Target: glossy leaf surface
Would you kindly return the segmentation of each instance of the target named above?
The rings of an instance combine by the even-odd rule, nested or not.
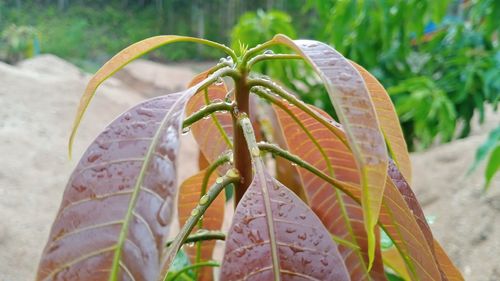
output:
[[[184,103],[180,102],[186,94],[182,92],[149,100],[135,107],[123,114],[106,128],[89,147],[73,173],[66,188],[61,206],[51,231],[49,241],[43,253],[38,274],[38,280],[66,280],[70,279],[91,280],[106,279],[112,274],[121,280],[155,280],[158,274],[165,236],[168,232],[176,190],[176,161],[179,143],[179,132]]]
[[[379,225],[384,228],[396,245],[402,256],[406,257],[405,262],[411,269],[410,274],[414,280],[441,280],[440,274],[434,256],[427,240],[428,236],[424,234],[405,199],[391,179],[386,182],[386,188],[384,189],[383,200],[379,221]],[[362,190],[359,184],[343,182],[340,187],[343,191],[350,195],[358,204],[361,202]],[[331,135],[328,138],[337,138],[341,139],[345,138],[343,130],[339,124],[335,125],[335,121],[330,119],[328,127]],[[405,180],[399,173],[398,180]],[[336,153],[334,157],[338,157],[340,153]],[[320,163],[317,159],[314,163]],[[392,167],[397,169],[392,163]],[[335,133],[331,132],[334,129]],[[331,159],[332,162],[336,160]]]
[[[384,271],[379,247],[376,248],[374,265],[369,273],[368,268],[367,236],[363,226],[362,207],[352,199],[305,169],[297,169],[302,185],[308,196],[309,204],[325,226],[332,234],[356,247],[340,244],[339,249],[352,280],[370,280],[370,277],[376,280],[385,280]],[[359,184],[359,176],[353,156],[343,143],[329,130],[298,108],[285,103],[272,105],[278,118],[287,149],[291,152],[323,172],[339,180]],[[317,112],[321,112],[318,108],[314,108]],[[327,117],[326,113],[322,114]]]
[[[385,185],[388,157],[386,147],[370,95],[361,76],[353,66],[340,54],[332,48],[322,42],[307,40],[292,40],[282,35],[277,35],[273,40],[290,47],[299,53],[312,66],[324,83],[336,112],[345,129],[347,137],[361,175],[362,197],[362,203],[365,228],[368,236],[368,251],[370,259],[370,265],[373,261],[375,252],[375,237],[374,230],[380,210],[382,201],[382,196]]]
[[[314,213],[293,193],[262,170],[263,174],[257,174],[254,178],[252,183],[237,207],[231,228],[228,235],[223,263],[221,270],[221,280],[350,280],[342,259],[328,232]],[[276,250],[276,257],[271,253],[274,246]]]
[[[206,171],[203,170],[183,182],[179,188],[178,210],[180,227],[181,225],[181,228],[190,216],[192,210],[198,205],[201,195],[201,188],[203,179]],[[224,194],[222,193],[213,201],[203,216],[203,220],[202,229],[211,230],[219,230],[222,226],[224,215],[224,211],[225,203]],[[212,256],[215,245],[215,240],[203,241],[201,244],[201,261],[212,260]],[[198,280],[212,280],[212,268],[208,267],[204,267],[198,276]],[[190,256],[192,265],[194,264],[198,245],[195,244],[194,247],[185,248],[186,253]],[[208,188],[214,183],[217,177],[216,174],[212,174],[208,182]],[[199,228],[195,227],[192,232],[196,232]]]
[[[129,110],[112,123],[91,145],[75,170],[67,186],[59,212],[52,228],[48,243],[43,253],[38,276],[39,280],[51,279],[62,280],[66,278],[99,279],[109,276],[109,280],[136,279],[155,280],[159,273],[164,241],[173,208],[172,202],[176,192],[176,162],[179,145],[179,136],[187,100],[202,87],[214,81],[213,76],[185,91],[149,100]]]
[[[411,183],[411,177],[412,173],[411,168],[411,164],[408,150],[397,114],[393,104],[389,96],[384,88],[376,78],[361,66],[351,61],[351,63],[358,71],[362,76],[366,86],[371,96],[371,99],[375,107],[375,110],[388,147],[391,154],[391,158],[395,161],[399,169],[407,181]]]

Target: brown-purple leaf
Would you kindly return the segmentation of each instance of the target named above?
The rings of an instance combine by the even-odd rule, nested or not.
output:
[[[375,228],[381,207],[385,184],[388,161],[388,155],[384,139],[373,103],[363,78],[347,59],[331,47],[321,42],[310,40],[292,40],[284,35],[278,34],[271,40],[284,45],[293,49],[310,64],[320,77],[329,95],[340,121],[344,127],[346,136],[361,176],[363,220],[368,239],[369,269],[375,257]]]
[[[346,280],[350,280],[344,263],[329,233],[315,214],[290,190],[264,172],[262,176],[255,176],[252,183],[237,207],[231,228],[227,237],[225,253],[221,271],[221,280]],[[276,250],[276,256],[273,255],[273,246]]]
[[[66,188],[60,208],[54,223],[40,262],[37,280],[156,280],[159,276],[164,244],[170,222],[176,190],[176,162],[179,145],[179,136],[187,101],[201,87],[216,80],[212,77],[185,91],[156,98],[142,103],[127,111],[110,124],[96,139],[86,151],[71,177]]]
[[[363,226],[363,218],[361,206],[351,198],[344,194],[310,172],[302,168],[298,169],[294,167],[306,192],[309,205],[325,226],[330,233],[352,245],[358,246],[358,248],[340,244],[339,249],[352,280],[385,280],[384,271],[378,240],[375,251],[375,257],[372,269],[368,271],[368,253],[367,236]],[[279,121],[277,129],[281,130],[284,138],[284,148],[314,166],[319,170],[341,181],[359,184],[359,176],[353,156],[343,142],[333,133],[297,107],[279,101],[272,106]],[[317,108],[309,106],[329,120],[331,117]],[[341,127],[332,120],[331,123]]]
[[[61,206],[51,231],[48,243],[43,253],[37,280],[106,279],[110,273],[119,246],[121,251],[117,276],[121,279],[132,279],[153,280],[158,272],[164,237],[167,233],[173,206],[172,199],[175,195],[176,181],[175,175],[176,171],[175,160],[177,155],[181,110],[173,108],[175,101],[182,97],[183,92],[149,100],[127,111],[110,124],[88,148],[72,175],[66,188]],[[153,153],[146,164],[147,153],[152,145]],[[126,230],[126,239],[120,240],[121,233]],[[162,122],[169,113],[171,118]],[[141,179],[140,176],[144,166],[146,167]],[[126,215],[132,210],[130,218]]]

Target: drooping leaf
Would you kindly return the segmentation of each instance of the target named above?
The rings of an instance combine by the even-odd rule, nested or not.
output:
[[[392,182],[406,203],[425,238],[428,245],[439,267],[442,276],[444,280],[464,280],[457,268],[442,249],[438,242],[434,239],[429,225],[421,207],[414,193],[394,163],[391,161],[389,164],[388,174]]]
[[[148,38],[135,43],[129,46],[121,51],[113,57],[100,68],[90,80],[80,101],[77,111],[69,141],[69,154],[71,155],[73,141],[82,118],[99,85],[101,84],[116,72],[124,67],[129,63],[134,60],[155,49],[168,44],[176,42],[194,42],[203,44],[218,48],[227,51],[222,45],[208,40],[197,38],[183,36],[169,35],[162,35]]]
[[[407,181],[411,183],[411,164],[408,150],[395,108],[389,96],[384,88],[376,78],[361,66],[351,61],[351,63],[363,77],[365,84],[371,96],[379,122],[392,158],[396,163],[399,169]]]
[[[379,246],[376,247],[374,264],[370,272],[368,269],[368,261],[367,236],[363,226],[362,207],[352,199],[305,169],[297,169],[300,177],[301,183],[307,194],[309,204],[325,226],[331,233],[352,245],[359,246],[356,248],[340,243],[339,249],[352,280],[385,280],[383,265]],[[359,176],[353,156],[343,143],[330,131],[298,108],[285,103],[277,102],[273,107],[279,121],[279,126],[275,129],[281,128],[287,150],[324,172],[339,180],[359,184]],[[315,108],[318,113],[322,111]],[[327,113],[321,113],[326,117]]]
[[[402,256],[406,257],[405,262],[410,269],[409,271],[413,280],[420,280],[424,279],[435,280],[440,280],[440,274],[434,256],[427,240],[428,236],[424,234],[403,196],[390,179],[386,183],[387,187],[384,189],[383,202],[379,220],[379,224],[387,233],[395,243]],[[340,182],[340,189],[351,196],[358,204],[361,202],[362,190],[359,185],[347,182]],[[346,139],[342,127],[331,119],[327,123],[332,138]],[[405,180],[400,174],[396,179]],[[321,162],[317,160],[311,164],[316,164]],[[339,154],[338,151],[334,157],[338,157]],[[422,213],[422,217],[425,224],[425,218]],[[392,163],[392,167],[397,168]],[[335,133],[331,132],[333,129]]]
[[[202,87],[216,79],[210,78],[183,92],[168,95],[146,101],[126,112],[108,126],[91,145],[74,171],[66,188],[61,206],[53,226],[39,266],[38,280],[97,279],[121,280],[126,279],[154,280],[158,278],[164,243],[164,239],[168,232],[176,189],[176,162],[179,145],[179,136],[187,100]]]
[[[339,53],[328,45],[317,41],[305,40],[293,40],[283,35],[276,35],[273,40],[290,47],[296,51],[312,66],[324,83],[336,112],[345,129],[347,137],[361,175],[362,197],[362,204],[365,230],[368,236],[369,267],[374,260],[375,248],[375,227],[382,203],[382,196],[385,184],[388,161],[386,146],[370,96],[362,77],[352,65]]]
[[[434,240],[434,251],[442,272],[446,276],[447,280],[452,281],[464,281],[464,279],[461,273],[460,272],[450,259],[437,240]]]
[[[236,208],[234,220],[226,240],[225,254],[221,270],[221,280],[350,280],[342,259],[330,235],[316,216],[297,196],[262,170],[261,173],[257,172],[249,188]]]
[[[201,188],[204,176],[206,171],[204,170],[187,179],[180,185],[179,189],[178,210],[180,227],[182,227],[191,214],[191,212],[197,205],[201,196]],[[203,220],[202,229],[211,230],[220,230],[223,222],[225,201],[223,193],[213,201],[203,216]],[[201,261],[212,260],[212,256],[215,245],[215,240],[203,241],[201,244]],[[199,271],[198,280],[212,280],[213,275],[211,267],[205,267]],[[196,252],[198,245],[194,247],[184,248],[190,257],[192,263],[195,263]],[[208,187],[210,187],[215,181],[217,177],[216,174],[212,174],[208,182]],[[194,232],[198,229],[196,226],[193,230]]]
[[[387,180],[382,207],[379,219],[380,224],[393,241],[407,264],[408,272],[413,280],[441,280],[441,275],[436,261],[431,249],[427,243],[426,237],[420,228],[411,211],[400,193],[391,180]]]

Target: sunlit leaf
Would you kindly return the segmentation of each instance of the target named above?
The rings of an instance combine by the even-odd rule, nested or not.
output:
[[[375,249],[375,227],[380,210],[386,177],[388,156],[385,143],[371,99],[362,77],[354,67],[340,54],[332,48],[322,42],[307,40],[292,40],[282,35],[278,35],[272,40],[291,47],[308,61],[324,83],[336,112],[345,129],[347,137],[361,175],[362,197],[362,203],[365,229],[368,236],[368,250],[370,266],[374,259]]]
[[[204,176],[206,171],[204,170],[187,179],[180,185],[179,189],[178,210],[180,227],[182,227],[191,214],[191,211],[198,205],[201,195],[201,188]],[[221,194],[213,201],[203,216],[203,221],[202,228],[208,230],[220,230],[223,222],[225,201],[224,194]],[[212,260],[212,256],[215,245],[215,240],[210,241],[203,241],[201,247],[201,261]],[[208,267],[204,267],[198,276],[198,280],[212,280],[212,268]],[[197,250],[197,245],[185,249],[194,264]],[[217,177],[216,174],[212,174],[208,182],[208,187],[210,187],[215,181]],[[199,228],[195,227],[192,231],[195,231]]]
[[[224,258],[221,270],[221,280],[295,280],[299,279],[312,280],[350,280],[342,259],[330,235],[316,216],[297,196],[262,170],[256,174],[249,188],[238,205],[235,214],[232,225],[227,238]]]
[[[80,100],[69,141],[69,152],[71,156],[72,146],[76,132],[83,116],[91,100],[95,94],[96,88],[116,72],[124,67],[129,63],[134,60],[155,49],[168,44],[176,42],[194,42],[207,45],[221,49],[221,45],[217,43],[208,40],[184,36],[168,35],[164,35],[160,36],[151,37],[135,43],[122,50],[102,66],[91,79],[88,84],[83,95]]]
[[[340,238],[352,245],[360,246],[356,248],[340,243],[339,249],[352,280],[370,280],[370,277],[376,280],[385,280],[383,265],[379,247],[376,248],[375,259],[372,269],[368,272],[368,261],[367,236],[363,226],[362,207],[352,199],[305,169],[297,169],[302,185],[306,192],[309,204],[325,226],[336,237]],[[359,184],[359,176],[354,158],[343,142],[336,137],[333,133],[295,106],[279,102],[273,106],[279,121],[279,127],[285,140],[286,148],[292,153],[324,172],[339,180]],[[327,118],[327,113],[321,113]],[[322,111],[315,108],[318,113]]]
[[[411,164],[407,147],[398,117],[393,104],[385,89],[376,78],[361,66],[351,61],[351,63],[363,77],[365,84],[371,96],[379,122],[392,158],[396,163],[399,169],[407,181],[411,183]]]

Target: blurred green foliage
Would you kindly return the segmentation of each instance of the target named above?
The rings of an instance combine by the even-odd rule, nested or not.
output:
[[[43,52],[55,54],[76,64],[91,72],[121,49],[138,40],[159,34],[176,34],[202,37],[221,42],[229,42],[238,50],[240,41],[250,46],[270,38],[276,33],[283,33],[291,37],[312,38],[329,43],[346,56],[362,65],[375,75],[389,91],[398,111],[408,144],[412,150],[424,148],[436,142],[445,142],[457,137],[464,137],[469,134],[472,115],[477,111],[482,122],[484,115],[484,105],[489,104],[496,108],[500,97],[500,61],[499,36],[500,0],[360,0],[356,1],[344,0],[258,0],[254,1],[220,0],[207,1],[157,0],[130,1],[126,0],[92,1],[74,0],[7,0],[0,2],[0,59],[12,62],[30,56],[37,46]],[[295,77],[296,79],[281,79],[287,87],[301,95],[306,102],[315,104],[335,116],[327,94],[316,76],[301,62],[261,62],[256,66],[268,75],[279,78]],[[165,61],[216,59],[219,55],[206,48],[187,43],[182,46],[164,47],[148,55],[150,59]],[[16,27],[14,33],[10,29],[14,23]],[[285,50],[272,49],[277,53]]]
[[[491,131],[487,139],[478,149],[475,156],[475,160],[468,173],[469,174],[475,170],[478,166],[481,163],[488,157],[485,170],[485,182],[484,189],[487,191],[496,173],[500,170],[500,124],[495,129]]]
[[[19,26],[11,24],[0,33],[0,46],[2,46],[0,49],[0,59],[9,63],[14,63],[23,59],[28,58],[33,56],[39,52],[39,43],[36,31],[33,27],[27,26]]]
[[[446,142],[456,137],[464,137],[469,134],[471,119],[476,110],[479,114],[481,123],[484,118],[484,105],[489,104],[496,108],[500,99],[500,52],[498,44],[500,9],[500,1],[489,0],[477,1],[389,0],[385,1],[369,0],[358,1],[336,0],[310,0],[301,13],[310,19],[310,26],[298,34],[329,43],[346,56],[362,65],[375,75],[388,90],[399,114],[407,142],[412,150],[424,148],[436,142]],[[297,81],[285,85],[297,92],[307,101],[320,106],[334,114],[327,96],[312,76],[299,75]],[[233,31],[233,42],[249,40],[247,34],[267,34],[277,29],[263,31],[264,25],[260,25],[260,29],[250,28],[249,24],[267,16],[253,13],[243,17]],[[271,64],[267,73],[287,77],[291,72],[279,64]],[[285,28],[291,34],[295,33]]]

